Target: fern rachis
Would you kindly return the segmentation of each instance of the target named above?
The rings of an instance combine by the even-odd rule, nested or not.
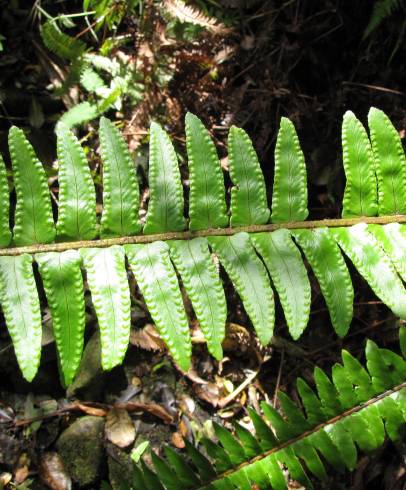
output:
[[[152,316],[173,357],[183,370],[188,370],[191,357],[191,341],[179,283],[180,278],[189,297],[211,353],[221,360],[226,317],[224,290],[210,255],[214,252],[234,285],[261,342],[266,345],[273,337],[275,289],[281,303],[290,333],[294,339],[299,338],[308,323],[310,304],[310,288],[302,251],[319,282],[337,335],[345,336],[352,318],[353,287],[343,253],[349,258],[380,299],[402,318],[406,317],[406,292],[400,277],[405,277],[404,258],[406,254],[405,212],[406,170],[400,139],[387,117],[378,109],[371,109],[369,120],[371,139],[351,112],[345,115],[343,126],[343,150],[347,184],[343,205],[343,219],[307,221],[307,188],[304,158],[294,127],[288,119],[282,119],[275,154],[275,177],[270,214],[264,180],[252,143],[243,129],[231,128],[229,137],[231,189],[230,212],[226,206],[224,179],[214,144],[200,120],[190,113],[186,118],[187,148],[190,172],[189,221],[184,217],[183,190],[175,151],[167,133],[156,122],[151,125],[149,178],[150,198],[145,224],[139,223],[138,214],[140,193],[131,156],[119,131],[104,117],[100,124],[101,153],[104,173],[103,206],[100,231],[97,220],[95,190],[86,158],[76,137],[61,124],[58,130],[58,144],[60,198],[56,227],[52,217],[49,194],[43,169],[22,132],[14,127],[10,131],[10,145],[17,199],[13,235],[8,228],[9,198],[4,163],[0,158],[0,243],[4,248],[0,250],[0,300],[24,376],[30,381],[35,375],[41,348],[36,340],[41,329],[38,294],[33,279],[32,260],[38,262],[52,316],[64,383],[70,384],[78,365],[83,345],[84,314],[82,270],[86,271],[91,294],[101,330],[103,368],[109,369],[121,362],[126,351],[130,327],[130,297],[125,262],[126,258]],[[21,285],[30,299],[21,304],[9,284]],[[69,317],[72,312],[76,319],[74,325]]]

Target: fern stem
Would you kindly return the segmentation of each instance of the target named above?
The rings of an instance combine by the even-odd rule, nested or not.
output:
[[[288,229],[307,229],[345,227],[349,227],[360,223],[373,224],[406,223],[406,215],[387,215],[389,216],[367,217],[362,217],[343,219],[331,219],[308,221],[298,221],[287,223],[276,223],[261,225],[253,225],[229,228],[223,228],[209,229],[194,231],[171,232],[145,235],[137,235],[94,240],[83,240],[68,242],[41,244],[10,248],[4,248],[0,249],[0,256],[16,256],[24,253],[33,254],[45,252],[59,252],[90,247],[95,248],[104,248],[116,245],[139,244],[151,243],[158,240],[162,241],[175,240],[187,240],[198,237],[219,236],[229,236],[241,232],[254,233],[267,232],[271,232],[281,228]]]

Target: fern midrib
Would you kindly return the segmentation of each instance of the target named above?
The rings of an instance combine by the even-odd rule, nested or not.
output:
[[[244,462],[239,465],[220,474],[214,479],[204,482],[203,486],[198,487],[194,490],[205,488],[209,485],[222,480],[245,467],[256,462],[264,459],[270,455],[282,450],[287,447],[308,437],[329,425],[334,424],[341,420],[361,411],[367,407],[372,405],[393,394],[400,391],[406,387],[406,381],[396,386],[357,406],[347,410],[340,414],[295,437],[290,439],[267,451]]]
[[[306,229],[348,227],[361,223],[372,224],[406,223],[406,215],[389,215],[387,216],[363,217],[340,219],[342,218],[310,221],[299,221],[283,223],[273,223],[262,225],[250,225],[237,227],[219,228],[213,228],[195,231],[188,230],[186,231],[161,233],[145,235],[138,235],[91,240],[84,240],[65,242],[41,244],[37,244],[19,247],[4,248],[0,249],[0,256],[17,256],[25,253],[32,254],[46,252],[61,252],[67,250],[77,250],[83,248],[104,248],[116,245],[141,244],[151,243],[155,241],[184,240],[188,240],[199,237],[218,236],[228,236],[243,232],[252,233],[271,232],[282,228],[287,229]]]

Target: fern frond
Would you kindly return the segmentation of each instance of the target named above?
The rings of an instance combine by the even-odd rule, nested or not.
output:
[[[62,58],[72,61],[74,61],[82,56],[86,49],[86,45],[80,40],[69,36],[61,31],[55,20],[48,20],[42,27],[40,31],[45,46],[51,51]]]
[[[400,0],[375,0],[371,16],[367,26],[363,34],[363,40],[370,36],[373,31],[388,17],[397,9],[401,7],[402,3]]]
[[[126,268],[126,258],[153,319],[173,358],[186,371],[191,363],[191,340],[181,287],[189,297],[211,353],[221,360],[226,317],[225,294],[211,254],[225,270],[240,297],[260,341],[265,345],[271,341],[274,327],[274,289],[278,294],[290,335],[297,340],[308,324],[311,298],[310,284],[302,252],[313,270],[329,310],[333,328],[340,337],[346,334],[352,321],[354,292],[344,253],[376,294],[398,317],[406,319],[405,261],[406,255],[406,216],[402,214],[406,208],[406,170],[404,153],[396,131],[383,113],[374,108],[369,118],[372,147],[362,126],[352,113],[345,114],[343,125],[343,152],[347,182],[342,213],[350,218],[318,221],[303,221],[307,216],[307,188],[304,158],[294,126],[286,119],[282,120],[275,152],[275,173],[270,224],[265,184],[252,144],[244,131],[232,127],[229,138],[230,175],[233,184],[228,212],[223,173],[213,141],[200,120],[192,114],[186,115],[186,139],[190,183],[188,219],[184,216],[183,188],[175,150],[167,133],[156,123],[151,124],[149,182],[150,196],[143,233],[138,217],[140,195],[135,165],[123,138],[117,128],[104,117],[100,122],[100,142],[103,165],[103,204],[100,231],[96,213],[96,194],[87,159],[78,140],[61,122],[58,127],[59,195],[56,244],[54,223],[45,172],[21,130],[12,127],[9,142],[17,201],[14,218],[9,216],[10,198],[4,164],[0,163],[0,238],[6,247],[11,239],[7,221],[15,221],[11,247],[0,250],[4,265],[0,299],[23,373],[30,380],[35,373],[27,365],[38,367],[38,348],[22,349],[20,339],[35,337],[39,325],[33,324],[34,332],[23,329],[28,315],[37,318],[37,303],[32,292],[32,310],[25,312],[21,304],[15,305],[15,284],[26,281],[20,288],[31,288],[33,279],[17,272],[31,270],[31,255],[38,263],[54,324],[63,382],[69,385],[77,369],[83,343],[83,282],[80,275],[81,266],[85,270],[101,332],[103,368],[109,369],[122,362],[127,347],[130,325],[130,290]],[[335,383],[341,387],[340,397],[351,392],[352,386],[339,366],[332,371]],[[320,374],[323,391],[320,395],[321,408],[313,407],[314,411],[334,408],[323,396],[334,391]],[[353,403],[352,397],[340,401],[347,406]],[[272,438],[264,429],[265,445]]]
[[[290,477],[308,488],[314,488],[310,476],[322,481],[327,479],[326,464],[340,471],[346,468],[352,471],[356,466],[359,452],[371,453],[383,445],[386,436],[396,442],[406,433],[406,361],[395,353],[379,347],[372,341],[368,341],[366,349],[366,369],[347,351],[342,351],[342,363],[334,366],[332,374],[333,381],[319,368],[315,369],[316,392],[299,377],[297,381],[297,388],[304,411],[282,391],[278,395],[281,412],[265,402],[261,403],[262,415],[249,408],[249,414],[256,431],[252,433],[237,423],[233,433],[218,424],[214,424],[216,440],[203,439],[201,449],[186,441],[186,455],[176,453],[165,447],[165,459],[151,453],[153,469],[143,462],[134,467],[135,479],[131,490],[138,490],[154,480],[157,488],[170,489],[175,488],[202,489],[250,489],[254,487],[282,489],[288,488],[286,468]]]
[[[89,66],[85,66],[80,75],[80,82],[83,87],[89,92],[96,92],[101,89],[108,89],[108,88],[104,81],[97,72],[90,67]]]
[[[57,128],[61,125],[71,128],[75,126],[94,119],[99,116],[100,112],[99,108],[94,104],[87,101],[84,101],[72,107],[66,112],[62,115],[58,122]]]
[[[216,34],[221,34],[226,32],[227,28],[223,25],[219,23],[217,19],[212,18],[205,14],[196,7],[187,4],[181,0],[164,0],[164,7],[171,16],[177,19],[181,22],[191,23],[202,27]]]

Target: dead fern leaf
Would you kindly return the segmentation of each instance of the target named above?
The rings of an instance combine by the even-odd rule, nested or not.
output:
[[[186,22],[201,26],[216,34],[224,34],[231,30],[216,20],[218,19],[211,18],[194,6],[187,5],[186,3],[181,0],[165,0],[164,5],[168,13],[173,17],[177,19],[181,22]]]

